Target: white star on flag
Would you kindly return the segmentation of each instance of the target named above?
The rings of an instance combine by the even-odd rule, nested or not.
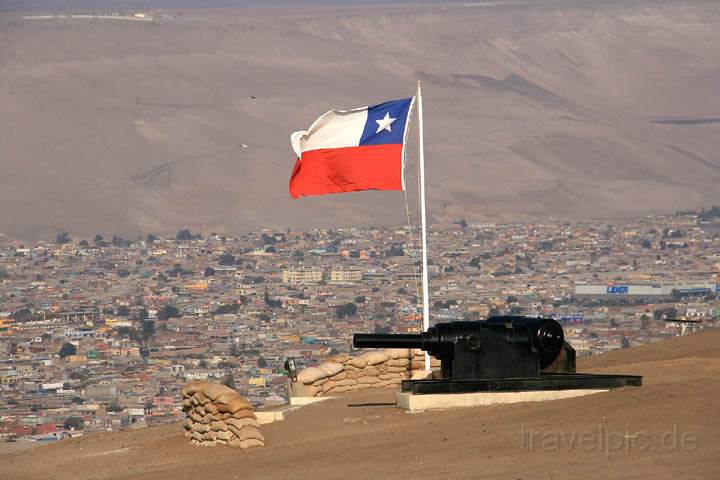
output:
[[[391,124],[397,119],[389,117],[389,112],[386,112],[385,117],[379,120],[375,120],[378,125],[378,130],[377,128],[376,134],[377,134],[384,130],[391,132]]]

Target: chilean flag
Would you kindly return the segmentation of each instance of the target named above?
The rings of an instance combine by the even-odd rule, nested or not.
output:
[[[332,110],[319,117],[307,131],[298,131],[291,135],[292,146],[298,158],[289,183],[289,192],[293,199],[305,196],[366,190],[404,190],[403,174],[404,152],[409,116],[414,102],[413,98],[389,101],[377,105],[349,110]]]

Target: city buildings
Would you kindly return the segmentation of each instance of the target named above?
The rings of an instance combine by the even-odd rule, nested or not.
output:
[[[278,403],[285,397],[284,359],[294,356],[299,367],[318,363],[328,354],[349,351],[352,332],[415,332],[421,327],[418,231],[405,227],[359,227],[302,231],[265,231],[233,238],[214,234],[128,240],[58,238],[58,242],[3,242],[0,251],[0,438],[53,439],[82,432],[133,428],[180,419],[180,387],[195,378],[230,382],[257,405]],[[574,223],[543,221],[509,224],[490,223],[434,225],[429,236],[431,314],[433,322],[480,319],[502,313],[551,316],[565,325],[567,340],[584,356],[673,336],[680,332],[677,319],[694,320],[693,329],[714,326],[719,315],[720,241],[717,227],[691,214],[647,218],[621,223]]]

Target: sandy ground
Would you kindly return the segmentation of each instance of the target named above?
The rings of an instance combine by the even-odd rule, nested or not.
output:
[[[180,424],[139,431],[92,435],[20,452],[0,455],[0,478],[16,480],[31,479],[155,479],[260,478],[267,479],[328,478],[456,478],[543,479],[586,478],[609,479],[717,479],[720,472],[720,426],[717,414],[720,402],[720,328],[677,339],[616,352],[582,361],[581,371],[632,373],[645,375],[644,387],[621,389],[582,398],[409,415],[393,407],[393,392],[385,391],[339,398],[292,412],[284,421],[265,426],[267,447],[247,451],[193,447],[181,435]]]

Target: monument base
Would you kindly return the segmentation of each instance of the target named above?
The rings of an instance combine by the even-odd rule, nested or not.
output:
[[[581,390],[601,390],[642,385],[642,376],[630,375],[594,374],[570,373],[542,373],[538,376],[463,380],[440,379],[402,380],[402,392],[417,394],[441,394],[519,392],[542,391]]]
[[[605,389],[573,389],[571,390],[549,390],[527,391],[497,392],[481,392],[467,393],[415,394],[408,392],[400,392],[396,393],[397,406],[411,413],[416,413],[431,410],[461,408],[525,402],[531,402],[553,400],[589,395],[609,391]]]
[[[316,397],[298,396],[294,397],[290,396],[290,406],[302,406],[320,402],[333,398],[329,396],[325,397]]]

